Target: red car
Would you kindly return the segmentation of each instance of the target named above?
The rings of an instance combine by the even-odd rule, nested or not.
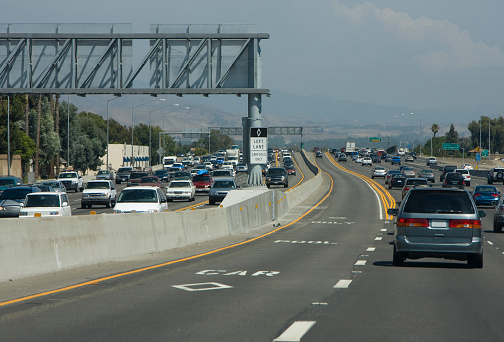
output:
[[[154,186],[164,189],[164,185],[158,176],[145,176],[143,177],[142,177],[139,184],[137,185],[144,186]]]
[[[192,181],[196,188],[196,192],[210,192],[210,188],[212,183],[212,177],[207,173],[203,173],[205,174],[195,175],[192,180]]]
[[[288,175],[296,175],[296,171],[294,165],[292,164],[286,164],[285,166],[284,164],[284,168],[286,169]]]

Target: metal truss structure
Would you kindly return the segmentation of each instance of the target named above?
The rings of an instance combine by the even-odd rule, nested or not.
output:
[[[150,33],[131,34],[131,24],[0,24],[0,94],[75,94],[79,95],[96,94],[175,94],[180,96],[186,94],[269,94],[269,90],[261,88],[260,40],[269,38],[269,34],[255,33],[252,25],[150,25]],[[139,59],[133,58],[140,50]],[[144,81],[138,75],[148,76]]]
[[[268,135],[301,135],[301,136],[310,134],[315,135],[321,135],[321,127],[314,126],[312,127],[268,127]],[[209,130],[219,130],[221,134],[226,135],[242,135],[243,131],[242,127],[210,127]]]

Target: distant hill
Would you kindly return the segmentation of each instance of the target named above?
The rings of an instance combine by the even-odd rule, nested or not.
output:
[[[379,105],[361,102],[338,100],[322,95],[297,95],[271,89],[271,97],[262,97],[262,125],[272,127],[321,127],[320,134],[304,138],[319,140],[329,139],[364,138],[375,136],[416,135],[428,140],[431,125],[436,122],[441,128],[440,133],[444,134],[452,122],[461,136],[467,135],[467,124],[473,120],[478,120],[480,115],[492,115],[499,112],[498,108],[490,106],[481,106],[477,108],[428,108],[428,102],[423,110],[404,107]],[[215,95],[207,97],[196,95],[188,95],[181,98],[174,96],[164,96],[168,100],[143,104],[156,98],[144,95],[131,95],[109,102],[109,116],[127,126],[131,126],[131,111],[133,106],[140,106],[134,109],[135,124],[141,122],[149,124],[149,111],[170,104],[179,104],[179,107],[171,106],[151,112],[151,124],[163,127],[163,115],[165,130],[175,131],[200,129],[205,130],[209,127],[241,127],[241,118],[247,116],[248,106],[246,94],[240,97],[229,95]],[[107,100],[114,97],[97,95],[84,97],[71,96],[71,101],[81,111],[90,111],[106,117]],[[421,121],[408,117],[409,113],[418,113],[422,119]],[[298,141],[300,137],[285,137],[285,141]],[[422,134],[418,133],[422,122]],[[173,112],[164,115],[168,110]]]

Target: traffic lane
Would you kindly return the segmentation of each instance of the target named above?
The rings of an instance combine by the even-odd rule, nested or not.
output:
[[[328,336],[336,336],[339,341],[501,341],[504,331],[501,321],[503,307],[495,304],[504,298],[499,284],[504,280],[500,270],[502,263],[502,253],[485,247],[485,265],[483,269],[471,269],[463,262],[434,259],[407,260],[404,267],[393,267],[391,263],[392,257],[391,235],[387,235],[387,239],[376,244],[374,251],[365,253],[366,264],[355,268],[359,273],[348,287],[339,289],[326,299],[327,305],[309,308],[305,314],[295,317],[295,321],[316,321],[315,325],[303,338],[302,342],[327,340]]]
[[[492,245],[486,235],[484,273],[487,279],[480,284],[481,270],[471,269],[463,262],[434,259],[407,260],[403,268],[392,267],[392,244],[393,221],[383,223],[383,239],[375,242],[374,248],[365,251],[361,256],[362,262],[355,266],[356,275],[347,288],[343,287],[333,294],[323,305],[310,307],[305,314],[292,318],[291,322],[308,321],[317,322],[304,337],[302,341],[316,341],[327,340],[328,336],[336,336],[338,340],[366,341],[385,340],[398,341],[411,340],[499,340],[503,333],[499,318],[502,314],[501,309],[494,310],[493,297],[502,298],[499,288],[499,280],[492,277],[499,270],[504,257],[499,248]],[[481,335],[474,326],[490,327],[490,331],[486,331]],[[405,322],[405,316],[409,324],[395,324],[391,329],[390,322]],[[488,217],[483,220],[483,227],[488,227]],[[475,306],[479,307],[476,313],[470,309]],[[463,316],[462,320],[457,320],[461,311]],[[476,321],[471,320],[475,316],[479,316]],[[487,287],[492,289],[488,295]],[[356,166],[356,170],[364,170]]]
[[[245,341],[272,340],[277,337],[291,318],[303,312],[314,303],[320,303],[334,291],[333,286],[340,279],[350,277],[355,263],[364,248],[374,241],[377,230],[376,221],[368,217],[363,224],[361,212],[354,210],[356,201],[371,208],[375,198],[360,195],[370,191],[369,187],[356,177],[341,173],[337,191],[348,194],[346,200],[333,196],[298,222],[277,232],[245,245],[232,248],[202,258],[116,279],[34,300],[28,303],[2,308],[0,324],[4,338],[21,340],[30,338],[58,340],[81,339],[122,340],[146,340]],[[22,328],[27,320],[31,322],[29,330]]]

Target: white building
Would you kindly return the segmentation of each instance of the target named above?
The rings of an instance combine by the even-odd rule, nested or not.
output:
[[[128,166],[132,166],[143,170],[148,169],[150,165],[149,158],[149,146],[143,146],[133,145],[133,151],[131,145],[123,144],[109,144],[108,147],[109,154],[108,156],[109,168],[115,172],[119,167]],[[102,169],[106,169],[107,155],[105,154],[101,159],[103,164],[101,167]],[[133,154],[133,165],[132,165],[131,158]]]

